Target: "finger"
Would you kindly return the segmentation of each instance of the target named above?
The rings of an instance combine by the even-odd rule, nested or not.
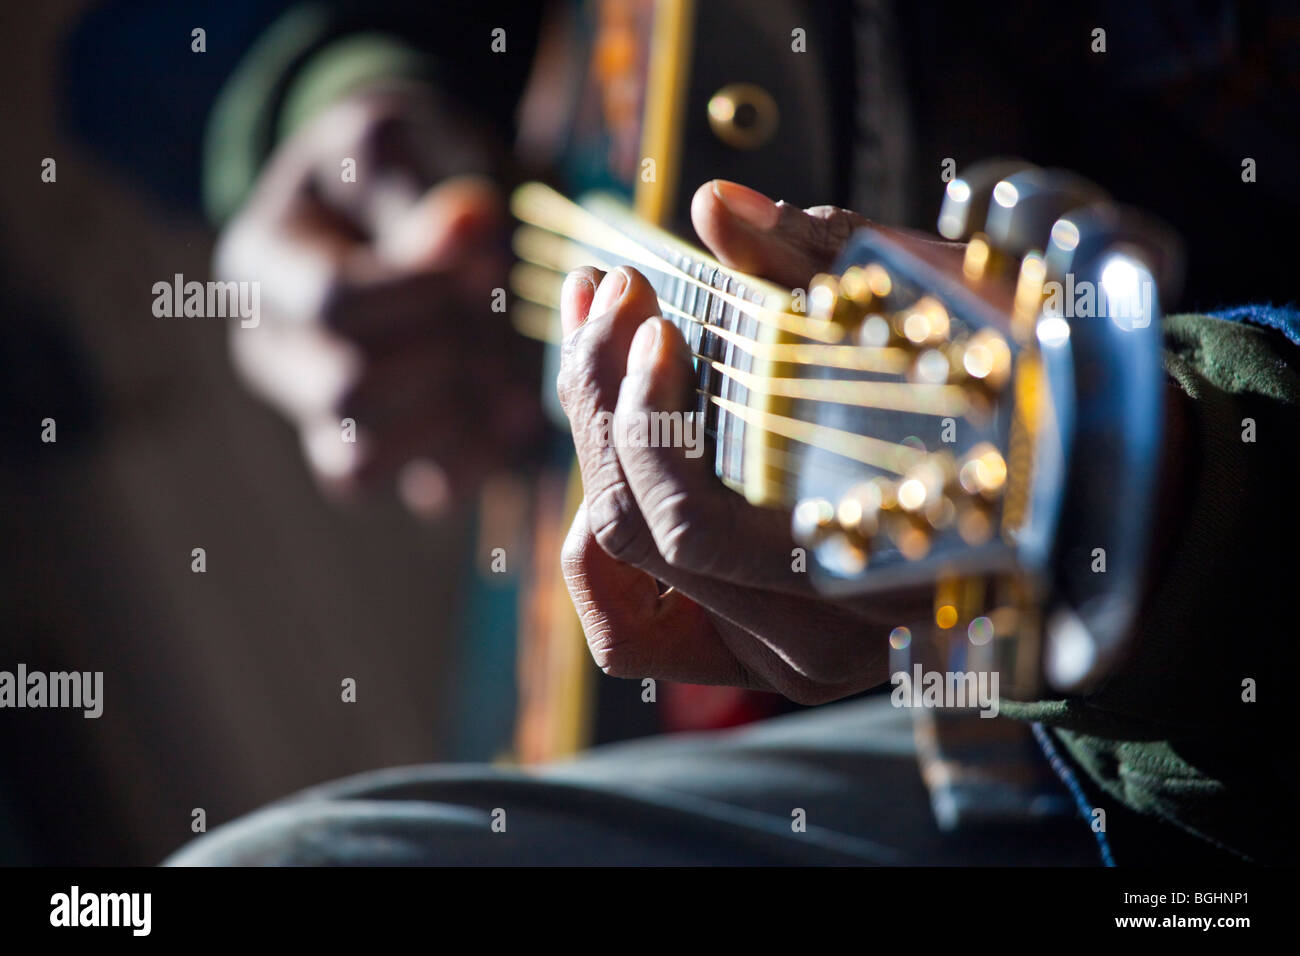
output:
[[[746,632],[772,650],[786,671],[793,671],[799,680],[834,686],[853,684],[859,688],[880,677],[881,641],[871,642],[860,618],[824,600],[780,595],[672,567],[664,560],[622,468],[611,430],[632,339],[645,317],[657,315],[657,299],[647,281],[634,270],[623,267],[607,275],[594,295],[587,319],[565,338],[557,389],[571,425],[583,481],[587,520],[594,540],[609,556],[670,584],[714,614],[738,626],[737,640]]]
[[[396,266],[426,270],[453,268],[467,260],[469,252],[497,240],[506,221],[505,207],[498,188],[487,178],[479,176],[461,176],[446,180],[411,201],[405,188],[394,193],[378,192],[372,202],[374,246],[380,258]]]
[[[843,668],[828,682],[817,681],[801,673],[785,658],[743,627],[708,612],[676,587],[662,594],[654,577],[612,558],[594,539],[584,505],[575,517],[563,548],[562,571],[596,664],[611,676],[631,678],[649,677],[703,684],[716,684],[777,692],[796,702],[812,705],[838,699],[880,682],[884,678],[883,665]],[[871,647],[865,642],[857,651],[858,659],[871,657]]]
[[[443,274],[395,267],[379,259],[370,249],[345,232],[328,211],[302,204],[293,211],[292,219],[270,223],[250,221],[233,224],[219,243],[213,269],[223,279],[257,283],[260,312],[279,321],[300,324],[320,324],[350,338],[380,334],[391,335],[429,322],[429,314],[441,303],[459,302],[463,297],[456,278]],[[486,297],[481,304],[485,312],[490,304]]]
[[[708,614],[694,602],[676,590],[660,595],[655,579],[609,556],[593,538],[584,506],[578,511],[565,542],[562,557],[563,574],[595,662],[610,676],[629,678],[651,678],[769,690],[768,685],[747,671],[723,641]]]
[[[713,622],[723,642],[746,670],[755,684],[762,684],[794,702],[805,705],[823,704],[865,690],[884,681],[886,674],[887,654],[879,654],[868,640],[862,642],[853,665],[837,671],[827,680],[813,679],[794,666],[788,656],[777,651],[758,634],[714,614]]]
[[[616,409],[613,434],[620,464],[663,559],[673,568],[759,588],[811,595],[807,574],[799,571],[788,511],[756,507],[720,483],[704,450],[703,419],[697,415],[689,346],[676,327],[664,319],[646,319],[634,337]]]
[[[599,543],[614,557],[634,565],[649,558],[656,548],[619,466],[617,452],[608,436],[633,334],[644,318],[658,314],[658,299],[651,285],[635,270],[622,266],[605,276],[591,300],[588,317],[583,321],[575,311],[566,322],[571,326],[580,321],[564,339],[557,383],[557,394],[570,423],[592,529]]]
[[[746,587],[671,566],[663,557],[621,465],[616,439],[615,413],[632,339],[645,317],[657,314],[657,300],[648,282],[634,270],[623,266],[605,277],[592,301],[588,318],[565,339],[557,388],[571,426],[582,478],[588,521],[595,541],[612,557],[668,583],[714,613],[757,635],[799,673],[813,681],[833,683],[852,679],[875,663],[875,657],[864,653],[861,619],[823,600],[775,595],[761,588]],[[723,554],[733,558],[736,552],[727,546]]]
[[[367,362],[355,346],[330,332],[313,326],[261,323],[255,328],[244,328],[232,323],[228,332],[233,363],[241,378],[251,390],[295,421],[333,414],[362,379]]]
[[[597,288],[604,279],[605,273],[593,267],[587,266],[575,270],[567,275],[562,286],[560,299],[561,305],[561,324],[563,333],[566,337],[587,320]]]
[[[382,248],[368,244],[340,217],[308,196],[232,225],[223,236],[215,257],[215,272],[227,279],[258,282],[260,311],[280,321],[322,325],[369,348],[381,348],[428,329],[432,316],[441,310],[459,312],[461,323],[479,325],[474,316],[489,313],[492,289],[505,270],[505,252],[491,241],[496,213],[487,211],[492,201],[481,187],[460,181],[432,191],[384,234]]]
[[[693,198],[691,214],[695,229],[705,243],[724,264],[790,287],[804,286],[813,275],[829,269],[845,243],[855,230],[871,223],[866,218],[847,210],[825,205],[804,210],[783,202],[778,203],[749,188],[723,180],[715,180],[700,187]]]

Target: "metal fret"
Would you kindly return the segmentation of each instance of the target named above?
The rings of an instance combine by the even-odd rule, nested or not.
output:
[[[653,250],[674,268],[698,281],[693,283],[682,276],[659,270],[643,269],[659,297],[675,310],[697,320],[691,321],[679,315],[667,315],[681,332],[694,356],[696,411],[703,419],[706,433],[715,441],[714,468],[719,477],[737,485],[743,481],[746,422],[741,417],[718,405],[712,398],[719,397],[743,407],[749,400],[748,388],[713,367],[714,361],[745,371],[753,370],[753,358],[732,341],[712,331],[716,328],[757,337],[759,332],[758,323],[727,300],[728,295],[753,300],[756,293],[735,280],[727,271],[690,257],[671,247],[658,247]]]

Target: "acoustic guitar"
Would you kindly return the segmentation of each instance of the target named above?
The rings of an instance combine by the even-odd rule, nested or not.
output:
[[[813,582],[828,598],[932,587],[934,613],[927,621],[900,621],[889,636],[892,673],[921,661],[947,671],[998,671],[1003,697],[1084,691],[1103,678],[1122,654],[1139,607],[1151,536],[1163,417],[1159,294],[1171,295],[1180,280],[1177,243],[1163,227],[1110,201],[1098,187],[1076,176],[1014,160],[991,160],[964,169],[947,183],[937,232],[966,246],[960,268],[884,229],[864,228],[850,239],[833,271],[794,291],[734,271],[660,226],[673,218],[684,113],[700,106],[686,51],[697,10],[689,2],[656,3],[640,155],[655,158],[655,177],[639,180],[633,202],[598,191],[572,201],[544,184],[528,183],[514,194],[516,327],[554,344],[560,282],[576,266],[631,264],[646,275],[694,354],[698,402],[717,478],[756,505],[787,510]],[[752,159],[771,143],[781,112],[773,95],[748,82],[723,84],[705,105],[715,139]],[[526,760],[581,744],[580,680],[573,678],[542,695],[553,713],[531,717],[554,728],[554,707],[569,707],[568,744],[535,740],[520,747]],[[565,621],[574,636],[548,646],[583,649],[575,619],[553,604],[551,621]],[[745,181],[730,164],[709,173]],[[570,508],[581,491],[569,484]]]

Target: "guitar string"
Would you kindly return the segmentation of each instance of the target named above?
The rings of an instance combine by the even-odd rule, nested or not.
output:
[[[780,415],[726,400],[698,388],[712,403],[759,430],[815,447],[860,463],[899,474],[923,456],[916,448]],[[776,362],[828,365],[895,374],[905,368],[906,354],[902,349],[790,343],[763,343],[684,311],[660,298],[662,310],[697,324],[755,356]],[[916,390],[922,387],[904,383],[878,383],[844,380],[813,382],[744,373],[692,350],[693,354],[746,388],[775,395],[891,409],[891,404],[867,401],[873,385],[877,396],[888,393],[881,386]],[[582,208],[544,187],[560,213],[579,214],[592,230],[608,234],[640,261],[652,260],[651,268],[686,282],[758,319],[749,302],[706,283],[650,252]],[[516,208],[516,215],[536,228],[556,235],[563,241],[576,244],[576,238],[546,224],[541,211],[528,218]],[[520,250],[535,267],[557,274],[561,271],[538,257],[535,248]],[[532,296],[530,300],[554,309],[557,303]],[[922,414],[944,414],[940,411],[913,409]],[[953,392],[936,393],[952,402]],[[950,390],[961,394],[955,386],[930,386]],[[799,390],[823,393],[797,395]],[[842,403],[837,395],[847,396],[851,400]],[[605,252],[618,252],[606,245]]]
[[[796,477],[801,473],[799,469],[777,462],[775,458],[790,459],[790,454],[768,445],[764,450],[766,466],[768,470],[775,470]],[[746,422],[762,432],[789,437],[789,432],[801,426],[817,428],[814,424],[795,419],[789,419],[779,416],[782,420],[782,426],[780,430],[765,427],[761,424]],[[862,463],[860,458],[850,453],[846,454],[838,447],[825,445],[817,441],[815,435],[801,434],[799,438],[792,439],[852,461]],[[728,450],[744,446],[744,438],[732,432],[722,440],[723,448]],[[735,370],[721,363],[714,362],[706,355],[691,349],[691,354],[702,362],[708,362],[724,374]],[[784,493],[792,484],[783,482],[778,483],[764,477],[764,483],[778,491],[777,497],[784,499]],[[694,389],[697,394],[704,396],[708,402],[714,403],[717,398],[712,392],[698,386]],[[853,477],[852,473],[842,468],[833,469],[839,471],[847,478]],[[915,450],[911,445],[900,445],[899,448]],[[738,384],[745,388],[750,387],[737,379]],[[745,420],[738,413],[735,417]],[[541,304],[536,308],[547,308]],[[756,410],[756,414],[763,414]],[[736,480],[741,479],[730,476]]]
[[[882,448],[887,446],[893,449],[893,454],[907,456],[916,451],[912,446],[890,442],[779,415],[744,406],[762,420],[756,421],[735,412],[730,406],[735,404],[722,405],[718,398],[706,390],[697,388],[698,392],[709,396],[711,401],[762,431],[786,437],[836,454],[899,473],[903,472],[879,463]],[[778,383],[813,386],[872,386],[917,389],[922,387],[903,383],[881,383],[834,380],[820,382],[752,376],[692,349],[691,354],[702,362],[707,362],[723,374],[731,377],[742,387],[756,391],[763,391]],[[846,452],[832,444],[825,444],[808,436],[819,435],[835,442],[860,438],[875,444],[878,453],[870,458],[862,458],[857,454]],[[810,400],[858,404],[874,408],[890,407],[879,403],[871,404],[859,395],[855,402],[845,402],[836,397],[812,394],[798,395],[793,387],[787,390],[793,394],[783,394],[780,388],[766,393],[782,397],[806,398]],[[722,330],[676,308],[660,300],[666,310],[697,323],[704,328],[715,332]],[[757,380],[764,379],[763,388],[756,388],[746,383],[745,378]],[[914,410],[919,414],[939,415],[943,412],[933,410]],[[929,386],[933,388],[957,388],[954,386]],[[775,427],[762,422],[776,422]]]
[[[694,356],[747,389],[774,396],[827,402],[941,417],[964,417],[969,409],[965,394],[959,386],[835,379],[817,380],[770,376],[747,372],[692,350]],[[842,350],[825,353],[839,367],[853,367],[857,370],[890,373],[894,368],[870,362],[855,362],[852,353],[859,351],[851,346],[822,346],[794,345],[788,347],[803,349]],[[661,311],[691,322],[729,342],[743,336],[676,307],[660,298]],[[741,342],[734,342],[752,356],[780,363],[782,351],[748,351]],[[533,297],[530,301],[554,311],[555,301],[543,302]]]
[[[717,325],[679,309],[666,299],[660,298],[661,310],[701,326],[758,360],[781,364],[823,367],[880,374],[900,375],[907,370],[909,355],[906,350],[894,347],[867,348],[850,345],[795,343],[764,343],[736,331]],[[524,277],[517,277],[521,280],[516,283],[516,294],[528,301],[554,311],[558,309],[557,297],[542,294],[541,290],[529,287],[538,284]],[[552,344],[558,343],[539,329],[521,328],[522,333]],[[549,279],[562,274],[561,270],[530,260],[529,265],[547,271]],[[587,256],[587,264],[608,265],[592,256]],[[704,286],[711,294],[716,292],[712,287]]]
[[[910,358],[905,350],[893,347],[863,348],[857,346],[798,343],[764,343],[680,309],[666,299],[659,297],[661,311],[698,325],[739,348],[754,358],[778,364],[812,365],[881,374],[903,374]],[[517,269],[513,277],[516,295],[555,313],[559,308],[557,284],[553,280],[563,272],[554,265],[530,259],[527,267],[544,271],[544,277],[535,277]],[[521,333],[551,344],[559,344],[556,339],[539,328],[517,326]],[[606,268],[609,263],[589,254],[585,262]],[[533,326],[554,325],[538,318],[529,322]]]
[[[775,397],[824,402],[939,417],[963,417],[967,404],[962,388],[950,385],[914,385],[909,383],[802,379],[758,376],[715,360],[710,363],[713,368],[745,388]]]
[[[608,241],[584,240],[622,258],[640,263],[710,292],[757,321],[798,336],[826,343],[838,342],[843,336],[843,328],[832,322],[814,320],[799,314],[768,308],[713,288],[602,220],[593,213],[540,184],[527,184],[516,190],[511,209],[520,220],[538,229],[572,242],[585,243],[581,237],[599,233],[608,237]],[[748,277],[749,284],[757,284],[761,281]],[[693,253],[694,258],[705,261],[699,253]]]
[[[780,415],[712,395],[710,400],[716,405],[761,430],[831,452],[878,469],[901,475],[922,460],[926,453],[910,445],[892,442]]]

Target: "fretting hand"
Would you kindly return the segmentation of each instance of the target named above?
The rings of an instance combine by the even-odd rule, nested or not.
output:
[[[659,316],[658,298],[646,279],[628,266],[605,275],[590,267],[569,274],[561,295],[565,338],[557,391],[571,424],[584,486],[584,502],[565,542],[564,573],[593,655],[606,674],[773,690],[803,704],[832,700],[879,684],[887,678],[889,628],[929,614],[928,596],[901,597],[871,606],[841,604],[818,596],[794,559],[789,512],[753,506],[718,481],[706,457],[690,457],[681,449],[607,440],[626,431],[629,418],[654,412],[686,412],[695,407],[689,347],[676,327]],[[801,211],[734,184],[718,182],[702,186],[693,200],[692,217],[699,235],[723,263],[791,287],[805,286],[812,275],[829,267],[847,237],[866,220],[848,211],[827,207]],[[932,253],[960,256],[947,244],[932,243]]]

